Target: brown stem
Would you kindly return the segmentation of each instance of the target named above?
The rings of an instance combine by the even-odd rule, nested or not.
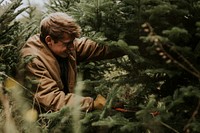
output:
[[[193,63],[191,63],[182,55],[176,50],[173,50],[184,62],[185,63],[190,67],[190,69],[185,66],[185,65],[174,58],[169,54],[168,53],[163,47],[163,44],[160,42],[159,38],[156,38],[156,41],[154,38],[154,44],[158,45],[162,50],[166,56],[170,59],[176,64],[180,67],[193,75],[199,79],[200,79],[200,72],[191,64]],[[145,23],[146,27],[150,28],[149,29],[149,35],[147,36],[152,36],[156,35],[154,31],[153,30],[153,29],[149,23]],[[169,47],[172,47],[168,45],[166,45]]]
[[[179,132],[170,126],[165,123],[161,121],[160,123],[164,126],[168,128],[176,133],[180,133]]]

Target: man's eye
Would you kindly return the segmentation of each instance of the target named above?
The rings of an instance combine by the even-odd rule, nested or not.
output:
[[[73,40],[69,42],[65,42],[61,41],[63,44],[64,45],[68,47],[70,47],[70,46],[73,42]]]

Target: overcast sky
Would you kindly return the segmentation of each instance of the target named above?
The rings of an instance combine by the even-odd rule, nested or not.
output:
[[[36,7],[43,9],[44,7],[44,3],[47,3],[49,1],[47,0],[29,0],[31,4],[36,5],[38,5]],[[28,4],[28,0],[22,0],[23,5],[20,7],[24,7]],[[8,0],[2,0],[4,1],[0,4],[2,5],[8,2],[8,3],[12,1]]]
[[[33,4],[37,4],[38,7],[43,7],[45,5],[43,4],[49,1],[47,0],[29,0],[30,1],[32,5]],[[28,0],[24,0],[22,0],[23,4],[26,5],[27,5],[28,1]]]
[[[30,0],[30,2],[34,4],[38,4],[39,6],[43,6],[45,2],[49,1],[47,0]],[[25,6],[28,2],[28,0],[22,0],[22,1]],[[3,4],[7,2],[10,2],[10,0],[3,0]]]
[[[47,0],[30,0],[31,3],[34,3],[40,5],[44,5],[45,2],[47,2]],[[22,0],[24,4],[27,4],[28,2],[28,0]]]
[[[28,5],[28,1],[30,1],[31,5],[33,5],[35,7],[39,8],[39,9],[44,11],[45,9],[44,5],[46,2],[47,4],[49,0],[22,0],[22,5],[21,6],[17,8],[17,10],[27,6]],[[10,0],[2,0],[4,1],[0,4],[3,5],[7,3],[10,3],[12,1]],[[25,12],[21,14],[16,18],[21,18],[21,16],[27,14]]]

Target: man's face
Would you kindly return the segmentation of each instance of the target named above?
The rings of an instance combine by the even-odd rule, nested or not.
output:
[[[68,56],[69,52],[74,49],[74,45],[73,42],[74,38],[72,38],[69,34],[65,33],[62,40],[58,40],[56,43],[50,36],[48,37],[47,35],[46,40],[46,41],[49,47],[54,54],[59,56],[63,58],[69,57]]]

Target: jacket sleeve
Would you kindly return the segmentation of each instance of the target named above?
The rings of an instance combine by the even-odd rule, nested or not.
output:
[[[72,107],[76,105],[80,105],[80,109],[83,110],[89,109],[88,108],[91,103],[93,103],[93,99],[92,99],[88,97],[84,97],[70,93],[69,92],[66,96],[62,89],[58,87],[57,82],[58,81],[53,80],[51,76],[47,70],[44,65],[39,59],[35,58],[34,58],[32,62],[28,63],[26,67],[28,73],[26,74],[32,77],[31,79],[35,78],[36,81],[39,82],[32,92],[35,94],[34,97],[39,104],[41,106],[45,108],[45,110],[59,111],[57,110],[59,110],[64,106]]]
[[[105,45],[96,43],[96,42],[91,40],[87,38],[80,38],[75,40],[75,44],[77,52],[77,58],[78,62],[83,61],[89,61],[106,59],[110,59],[120,57],[126,54],[124,52],[120,47],[114,46],[113,45],[111,46]]]

